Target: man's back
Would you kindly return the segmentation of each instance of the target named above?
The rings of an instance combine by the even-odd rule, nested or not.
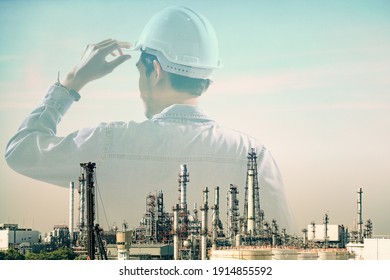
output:
[[[178,203],[178,176],[181,164],[186,164],[190,175],[187,191],[188,208],[192,211],[194,203],[202,204],[202,189],[206,187],[213,188],[219,185],[221,196],[221,219],[226,220],[226,197],[230,184],[237,185],[239,192],[240,210],[243,214],[247,167],[247,157],[252,148],[256,149],[257,157],[261,207],[265,212],[265,220],[276,219],[281,227],[290,229],[292,220],[286,203],[283,186],[278,168],[268,150],[254,139],[246,135],[220,126],[195,106],[177,104],[169,107],[149,120],[141,123],[129,122],[117,122],[80,130],[64,138],[52,136],[44,132],[27,132],[35,130],[26,127],[20,136],[28,147],[30,155],[21,156],[19,152],[23,150],[23,146],[19,147],[14,143],[23,142],[16,138],[11,141],[9,147],[15,146],[15,150],[9,149],[7,155],[8,163],[17,171],[31,177],[66,187],[80,175],[80,162],[96,162],[96,170],[97,184],[109,222],[121,223],[124,219],[136,227],[145,210],[146,194],[159,189],[164,193],[165,211],[171,212],[171,207]],[[42,116],[29,124],[35,127],[42,127],[49,123],[43,116],[49,110],[45,110]],[[57,145],[31,145],[39,142],[44,143],[55,142]],[[47,127],[47,131],[52,131],[53,127]]]

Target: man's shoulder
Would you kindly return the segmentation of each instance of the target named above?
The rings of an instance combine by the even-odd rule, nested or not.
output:
[[[245,141],[250,143],[255,146],[264,146],[263,141],[262,143],[261,139],[257,138],[250,134],[241,130],[216,124],[218,125],[214,126],[223,134],[229,137],[231,137],[237,140],[238,141]]]

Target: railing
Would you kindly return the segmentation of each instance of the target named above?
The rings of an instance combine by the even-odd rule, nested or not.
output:
[[[374,235],[373,234],[372,239],[390,239],[390,235]]]

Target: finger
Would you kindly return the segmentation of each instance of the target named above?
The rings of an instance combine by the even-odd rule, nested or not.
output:
[[[94,49],[98,49],[103,48],[115,42],[116,41],[111,39],[107,39],[103,41],[96,44],[93,44],[94,48]]]
[[[106,39],[98,43],[96,43],[96,45],[105,44],[103,43],[111,42],[114,40],[112,39]]]
[[[114,41],[110,42],[112,43],[106,43],[108,44],[100,48],[100,52],[101,51],[103,55],[107,55],[112,52],[116,50],[123,49],[127,49],[131,48],[132,44],[128,42]]]
[[[112,71],[121,64],[130,59],[132,57],[129,55],[121,55],[121,56],[112,61],[107,63],[107,67],[110,72]]]
[[[105,40],[95,44],[88,44],[85,49],[86,52],[89,49],[98,49],[112,43],[114,41],[111,39],[107,39]]]
[[[120,48],[118,49],[117,50],[120,56],[124,55],[123,50]],[[113,57],[116,57],[117,55],[115,51],[114,51],[110,53]]]
[[[120,48],[129,49],[133,46],[132,43],[123,41],[117,41],[118,45]]]
[[[90,44],[86,45],[86,46],[82,54],[81,59],[83,59],[86,55],[87,57],[89,53],[94,50],[99,49],[112,43],[115,40],[109,39],[107,39],[95,44]]]

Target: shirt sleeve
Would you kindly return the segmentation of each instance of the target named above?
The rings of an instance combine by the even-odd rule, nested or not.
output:
[[[76,131],[64,137],[57,136],[57,126],[66,112],[74,101],[74,97],[66,93],[62,87],[55,84],[50,87],[46,95],[40,105],[31,112],[23,122],[16,133],[10,140],[6,148],[5,157],[8,164],[15,171],[29,177],[50,183],[66,187],[79,176],[80,170],[80,163],[85,162],[95,162],[99,160],[104,141],[105,125],[102,124],[94,128],[87,128]]]

